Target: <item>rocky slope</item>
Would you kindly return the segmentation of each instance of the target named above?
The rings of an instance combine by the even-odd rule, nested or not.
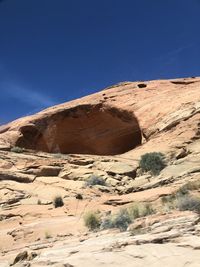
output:
[[[83,262],[90,266],[143,266],[147,264],[151,266],[199,266],[200,258],[199,252],[200,244],[200,222],[199,215],[191,211],[179,211],[164,202],[165,198],[171,197],[184,185],[189,183],[198,184],[200,180],[200,78],[187,78],[183,79],[140,82],[127,82],[112,86],[98,93],[73,101],[47,109],[32,116],[22,118],[0,127],[0,266],[8,267],[11,262],[18,266],[82,266]],[[134,203],[151,203],[157,212],[152,215],[135,220],[129,231],[120,234],[117,230],[110,230],[93,233],[89,232],[84,225],[83,216],[87,211],[98,210],[103,214],[116,213],[120,208],[128,207]],[[138,161],[141,155],[154,151],[165,153],[167,165],[157,177],[147,173],[142,175]],[[86,182],[91,175],[102,177],[107,184],[90,187],[86,186]],[[57,195],[62,196],[65,206],[55,209],[52,204],[53,198]],[[190,185],[190,195],[199,197],[200,187]],[[24,261],[14,260],[19,251],[23,254],[18,256]],[[16,150],[15,146],[24,148],[24,150]],[[84,199],[77,199],[79,194]]]

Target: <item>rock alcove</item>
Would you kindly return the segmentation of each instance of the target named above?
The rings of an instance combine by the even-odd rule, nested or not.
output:
[[[34,122],[29,125],[23,126],[20,130],[21,134],[16,143],[17,146],[44,152],[70,154],[83,154],[106,155],[114,155],[126,152],[141,144],[142,140],[141,131],[137,119],[133,113],[113,107],[106,107],[101,104],[95,105],[87,105],[78,106],[57,112],[54,114]]]

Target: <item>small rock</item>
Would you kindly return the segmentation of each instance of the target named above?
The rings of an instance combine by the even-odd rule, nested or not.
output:
[[[186,157],[188,155],[188,151],[184,148],[183,148],[181,149],[177,152],[177,153],[175,157],[177,158],[175,159],[180,159]]]
[[[15,257],[13,264],[14,265],[19,262],[26,260],[28,257],[28,252],[26,251],[24,251],[20,253]]]
[[[61,170],[61,168],[56,166],[42,166],[41,165],[40,170],[37,175],[38,177],[41,176],[58,176]]]
[[[106,183],[114,187],[118,185],[119,185],[119,181],[113,178],[108,178],[106,181]]]
[[[110,188],[106,187],[108,186],[98,185],[93,186],[98,189],[100,191],[105,193],[109,193],[111,191]]]

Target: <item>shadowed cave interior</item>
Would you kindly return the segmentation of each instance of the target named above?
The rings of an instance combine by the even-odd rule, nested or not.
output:
[[[127,111],[118,109],[113,107],[106,107],[101,104],[96,105],[83,105],[61,111],[47,118],[44,118],[29,125],[21,127],[21,137],[16,141],[16,146],[24,147],[24,148],[53,153],[73,154],[113,155],[120,154],[130,150],[141,144],[142,140],[142,136],[138,121],[134,114]]]

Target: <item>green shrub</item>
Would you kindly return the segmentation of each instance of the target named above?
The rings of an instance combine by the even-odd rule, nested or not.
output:
[[[16,146],[15,146],[11,148],[11,152],[19,153],[23,153],[24,151],[24,149],[20,147]]]
[[[150,172],[154,175],[158,175],[162,169],[164,169],[166,165],[164,159],[164,155],[161,153],[157,152],[153,152],[151,153],[147,153],[141,156],[141,158],[139,164],[140,167],[143,172]]]
[[[102,220],[100,227],[101,229],[106,230],[104,229],[109,229],[113,228],[113,226],[112,217],[110,216],[106,217]]]
[[[196,213],[200,213],[200,199],[189,196],[184,196],[177,198],[177,208],[182,211],[188,210],[198,212]]]
[[[128,210],[131,218],[133,219],[137,219],[137,218],[141,217],[141,213],[140,210],[141,208],[139,204],[134,204],[130,206]]]
[[[155,213],[156,212],[153,208],[151,204],[147,203],[148,204],[135,204],[129,207],[128,211],[132,220],[142,217],[146,217],[147,216]]]
[[[64,204],[63,200],[61,196],[56,196],[53,201],[53,204],[55,208],[62,207]]]
[[[126,209],[123,209],[121,210],[114,216],[112,221],[114,229],[115,228],[121,229],[119,230],[122,231],[128,230],[127,229],[129,225],[132,221],[128,212]]]
[[[199,180],[191,181],[190,181],[183,185],[178,189],[176,193],[176,197],[182,196],[189,195],[190,191],[192,191],[200,189],[200,180],[198,179]]]
[[[170,203],[173,203],[176,199],[176,194],[172,194],[170,195],[169,195],[161,197],[161,201],[163,205]]]
[[[184,185],[185,186],[182,186],[177,190],[175,194],[176,198],[179,197],[184,196],[189,194],[189,192],[188,188]]]
[[[190,193],[188,192],[191,191],[200,189],[200,180],[198,179],[199,180],[191,181],[190,181],[182,186],[181,186],[177,192],[183,193],[182,194],[182,195]]]
[[[152,214],[156,212],[155,211],[152,207],[151,204],[147,203],[149,204],[135,204],[126,209],[122,209],[117,213],[111,216],[111,215],[108,216],[103,219],[101,225],[101,229],[105,229],[116,228],[120,229],[120,231],[124,231],[128,228],[129,224],[133,222],[135,218],[144,217]]]
[[[96,230],[100,228],[101,222],[100,214],[97,212],[89,212],[85,214],[84,217],[84,221],[85,225],[88,229],[92,231]]]
[[[105,180],[101,177],[94,175],[90,176],[90,177],[86,182],[86,186],[91,186],[100,185],[104,186],[106,185]]]
[[[101,225],[101,229],[105,229],[116,228],[120,229],[120,231],[126,231],[129,225],[132,221],[132,220],[129,213],[128,213],[127,209],[121,209],[119,212],[112,216],[107,217],[102,221]]]
[[[148,203],[144,205],[142,210],[141,211],[141,216],[144,217],[154,214],[156,212],[153,208],[151,204]]]

